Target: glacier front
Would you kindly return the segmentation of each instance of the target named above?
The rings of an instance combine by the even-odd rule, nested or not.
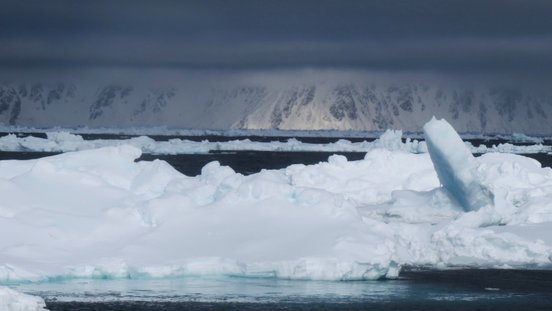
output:
[[[154,278],[221,275],[230,276],[317,280],[363,280],[397,277],[403,265],[442,267],[458,266],[493,267],[550,267],[552,263],[552,240],[546,232],[552,230],[552,170],[531,159],[519,155],[490,153],[469,160],[479,184],[493,194],[492,204],[481,204],[478,209],[466,211],[461,202],[442,186],[429,153],[411,153],[385,143],[367,152],[363,161],[349,161],[343,156],[333,155],[325,162],[314,165],[292,165],[282,170],[264,170],[246,177],[216,162],[210,162],[196,178],[183,175],[162,160],[135,162],[142,150],[128,145],[114,146],[71,152],[35,160],[0,160],[0,283],[49,280],[64,278]]]

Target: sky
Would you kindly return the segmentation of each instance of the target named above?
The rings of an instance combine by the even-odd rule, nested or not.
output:
[[[432,71],[452,74],[475,73],[535,77],[552,77],[552,0],[510,0],[470,1],[424,0],[408,1],[386,0],[364,1],[342,0],[270,0],[130,1],[59,1],[9,1],[1,0],[0,5],[0,72],[23,68],[96,68],[141,67],[194,69],[261,70],[300,68],[347,68],[389,71]]]

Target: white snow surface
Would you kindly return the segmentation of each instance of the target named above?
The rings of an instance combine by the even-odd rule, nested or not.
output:
[[[113,146],[67,153],[35,160],[0,160],[0,282],[41,281],[63,278],[154,278],[216,275],[316,280],[359,280],[397,277],[402,265],[442,267],[465,265],[480,267],[551,267],[552,241],[548,236],[552,229],[552,170],[531,159],[519,155],[492,153],[470,160],[479,183],[494,194],[493,202],[468,213],[442,188],[429,154],[407,152],[393,145],[381,144],[367,152],[363,161],[349,161],[343,156],[332,155],[327,161],[314,165],[293,165],[281,170],[265,170],[246,177],[214,161],[203,167],[201,175],[189,177],[178,172],[163,160],[133,162],[142,154],[140,149],[130,145]]]
[[[43,299],[39,297],[29,295],[18,292],[9,288],[0,286],[0,310],[5,311],[48,311],[45,308],[45,303]]]

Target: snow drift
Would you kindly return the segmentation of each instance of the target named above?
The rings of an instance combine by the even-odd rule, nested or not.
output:
[[[383,145],[369,151],[362,161],[348,161],[344,156],[331,156],[328,161],[314,165],[293,165],[281,170],[266,170],[246,177],[214,162],[203,167],[201,175],[194,177],[183,176],[164,161],[135,162],[142,152],[133,146],[123,145],[68,153],[36,160],[0,161],[0,282],[41,281],[64,278],[138,278],[216,275],[331,280],[360,280],[396,277],[402,265],[501,267],[547,267],[551,265],[552,240],[546,232],[552,230],[552,170],[531,159],[516,155],[491,153],[470,161],[478,183],[493,193],[492,204],[481,205],[477,210],[468,212],[440,183],[429,154],[414,154]],[[434,165],[458,174],[456,163],[447,167]],[[439,140],[435,139],[436,148],[444,149]],[[459,149],[457,142],[448,147]]]

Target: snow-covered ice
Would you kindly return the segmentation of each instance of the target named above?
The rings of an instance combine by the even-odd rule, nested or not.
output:
[[[0,287],[0,310],[7,311],[48,311],[45,308],[45,303],[42,298],[21,293],[6,287]]]
[[[438,267],[465,265],[480,267],[551,267],[552,242],[545,233],[552,231],[552,170],[531,159],[519,155],[491,153],[469,160],[471,169],[479,184],[493,194],[491,202],[469,212],[442,186],[429,153],[408,153],[400,145],[383,143],[369,150],[362,161],[349,161],[343,156],[333,155],[325,162],[314,165],[293,165],[281,170],[265,170],[245,177],[216,162],[208,163],[197,177],[184,176],[162,160],[134,162],[142,154],[140,149],[130,145],[113,146],[72,152],[35,160],[0,162],[0,282],[41,281],[64,278],[149,278],[218,275],[328,280],[358,280],[396,277],[402,265],[420,265]],[[432,143],[441,151],[444,146],[432,131]],[[448,140],[446,146],[457,150],[461,142],[451,144]],[[462,173],[455,164],[449,168],[456,173]]]

